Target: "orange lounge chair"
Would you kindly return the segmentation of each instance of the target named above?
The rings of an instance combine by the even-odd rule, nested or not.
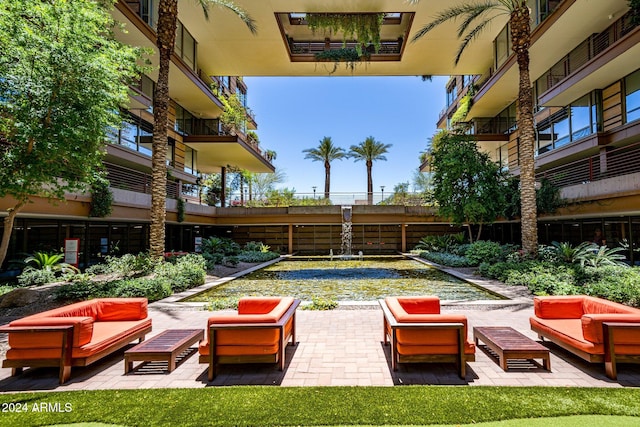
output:
[[[464,315],[452,314],[440,314],[440,303],[438,297],[426,296],[424,297],[389,297],[379,301],[383,311],[384,331],[384,345],[391,341],[391,361],[392,369],[396,372],[398,363],[447,362],[456,362],[460,378],[464,379],[466,375],[466,361],[475,361],[475,345],[467,338],[467,320]]]
[[[72,366],[86,366],[110,354],[137,339],[143,341],[146,334],[152,330],[152,322],[147,313],[147,298],[104,298],[80,302],[22,318],[0,327],[0,332],[8,333],[9,348],[2,366],[12,368],[12,375],[18,375],[24,367],[59,367],[59,382],[63,385],[70,377]]]
[[[216,375],[218,365],[223,364],[250,363],[279,363],[279,369],[284,371],[285,361],[285,347],[289,339],[295,345],[295,312],[301,301],[290,297],[245,297],[240,299],[237,313],[222,313],[213,315],[208,319],[207,336],[199,345],[200,363],[209,363],[208,380],[212,381]]]
[[[640,363],[640,310],[604,299],[583,295],[573,296],[551,296],[534,298],[534,315],[530,319],[531,329],[537,333],[541,339],[545,338],[585,360],[594,363],[604,363],[606,375],[612,379],[616,379],[617,375],[616,363]]]

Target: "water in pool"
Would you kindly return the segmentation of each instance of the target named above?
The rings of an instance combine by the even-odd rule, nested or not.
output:
[[[252,295],[285,295],[309,301],[315,297],[340,301],[373,301],[389,296],[436,295],[442,300],[458,300],[462,301],[481,300],[496,300],[501,298],[469,283],[416,261],[402,258],[366,258],[362,260],[292,260],[282,261],[189,298],[187,301],[207,301],[214,298],[238,297]]]

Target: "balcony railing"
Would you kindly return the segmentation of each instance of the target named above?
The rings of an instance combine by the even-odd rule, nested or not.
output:
[[[147,194],[151,194],[151,186],[152,178],[150,174],[146,174],[142,172],[117,165],[109,163],[105,163],[107,171],[107,177],[112,188],[114,188]],[[167,198],[176,199],[178,196],[178,183],[171,181],[167,181]]]
[[[355,49],[358,43],[354,42],[348,42],[344,45],[342,42],[322,41],[294,41],[293,39],[289,39],[289,47],[292,55],[313,55],[328,50],[337,50],[345,48],[350,49]],[[369,52],[370,54],[381,55],[400,55],[402,48],[402,39],[397,40],[389,40],[381,41],[381,46],[377,53]]]
[[[640,173],[640,142],[632,145],[614,149],[601,155],[606,157],[603,162],[600,154],[595,155],[550,169],[536,174],[536,180],[547,178],[559,187],[563,187],[591,182],[624,175],[636,173]],[[602,164],[606,168],[601,168]]]
[[[589,61],[606,50],[612,45],[636,27],[631,21],[631,17],[628,12],[602,32],[591,36],[575,48],[539,78],[536,82],[538,93],[540,94],[545,92],[558,84]]]

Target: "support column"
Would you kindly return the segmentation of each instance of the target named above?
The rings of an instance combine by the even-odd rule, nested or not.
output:
[[[288,253],[289,255],[293,254],[293,224],[289,224],[288,227]]]
[[[401,252],[405,253],[407,252],[406,243],[406,230],[407,224],[403,224],[405,223],[401,224]]]
[[[226,201],[226,167],[221,167],[221,193],[220,195],[221,207],[225,207]]]

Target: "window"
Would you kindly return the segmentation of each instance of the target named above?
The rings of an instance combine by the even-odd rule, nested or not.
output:
[[[156,30],[157,21],[158,9],[158,2],[155,0],[140,0],[140,4],[139,15],[143,21]]]
[[[191,174],[195,175],[197,172],[197,152],[189,147],[185,147],[185,152],[184,171]]]
[[[552,143],[552,135],[551,124],[546,126],[538,128],[538,147],[537,154],[541,154],[551,150],[553,148]]]
[[[239,100],[242,105],[246,108],[247,106],[247,96],[245,91],[239,86],[237,86],[236,89],[236,93]]]
[[[588,94],[571,104],[570,108],[571,128],[571,140],[574,141],[589,135],[592,133],[592,123],[590,115],[591,114],[590,97]]]
[[[495,56],[495,68],[498,69],[507,59],[509,57],[511,48],[510,43],[510,34],[509,27],[507,24],[497,37],[494,42],[494,46],[495,50],[494,54]]]
[[[456,100],[458,95],[457,94],[457,81],[454,81],[451,86],[447,89],[447,107],[453,104]]]
[[[625,102],[626,122],[631,122],[640,119],[640,69],[625,78]]]
[[[191,113],[179,105],[176,105],[176,108],[174,130],[178,132],[183,135],[188,135],[193,134],[193,125],[195,118]]]
[[[108,137],[111,143],[122,145],[146,155],[152,156],[152,136],[153,128],[151,124],[139,118],[128,113],[123,113],[123,121],[120,129],[110,129],[108,132]]]
[[[174,47],[174,53],[182,59],[191,69],[196,70],[196,55],[197,43],[193,37],[180,21],[177,22],[176,37]]]

